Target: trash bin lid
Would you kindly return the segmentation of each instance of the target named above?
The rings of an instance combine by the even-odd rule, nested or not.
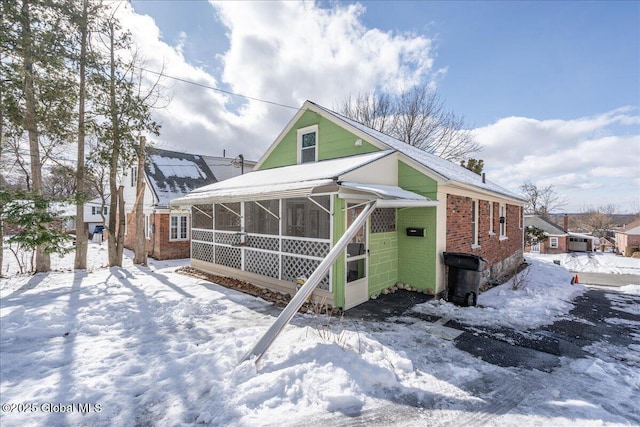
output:
[[[451,252],[443,252],[444,264],[448,266],[468,270],[481,271],[486,263],[486,260],[479,255],[471,254],[467,253]]]

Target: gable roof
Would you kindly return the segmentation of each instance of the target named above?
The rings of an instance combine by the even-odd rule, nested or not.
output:
[[[630,235],[640,235],[640,219],[638,219],[626,225],[619,231],[617,232],[620,233]]]
[[[314,188],[335,185],[339,177],[346,173],[389,155],[393,152],[391,150],[334,159],[311,163],[307,163],[255,171],[196,189],[184,197],[172,201],[172,205],[199,203],[209,203],[214,200],[218,201],[233,200],[255,200],[275,198],[284,193],[291,197],[304,196],[312,192]]]
[[[147,181],[157,201],[157,206],[168,206],[170,200],[184,195],[197,188],[216,182],[217,180],[202,156],[166,150],[151,147],[147,150],[147,158],[145,164],[145,173]]]
[[[564,236],[568,234],[561,228],[555,224],[537,215],[524,215],[524,223],[525,227],[533,226],[542,230],[547,234],[557,236]]]
[[[520,201],[525,201],[522,197],[488,180],[483,181],[482,176],[448,160],[442,158],[410,145],[340,114],[307,100],[263,156],[255,167],[259,167],[284,136],[295,124],[305,111],[309,110],[317,113],[340,126],[365,139],[382,150],[392,149],[415,161],[435,174],[448,184],[457,183],[502,195]]]

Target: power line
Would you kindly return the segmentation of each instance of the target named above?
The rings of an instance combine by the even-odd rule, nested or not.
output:
[[[272,101],[270,101],[233,92],[200,83],[177,77],[154,71],[141,67],[136,67],[141,70],[163,77],[190,84],[219,92],[230,95],[244,98],[250,100],[256,101],[294,110],[299,110],[300,108]]]

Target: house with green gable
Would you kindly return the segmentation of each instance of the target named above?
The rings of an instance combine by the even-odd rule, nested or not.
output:
[[[191,244],[191,266],[202,271],[241,279],[272,290],[293,294],[298,280],[310,277],[325,258],[335,259],[313,292],[313,299],[346,309],[356,306],[400,282],[427,294],[444,295],[447,285],[447,270],[443,261],[443,252],[458,252],[482,256],[486,261],[483,280],[494,279],[515,269],[523,260],[523,199],[489,180],[458,165],[416,148],[311,102],[307,101],[278,136],[250,173],[199,188],[180,198],[171,201],[171,206],[190,207],[192,213]]]

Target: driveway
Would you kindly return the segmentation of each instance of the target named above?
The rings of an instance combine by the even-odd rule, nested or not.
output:
[[[535,330],[520,330],[502,327],[482,327],[466,325],[455,321],[448,322],[446,326],[465,331],[455,339],[456,346],[490,363],[505,367],[521,367],[549,372],[560,364],[560,358],[576,359],[589,355],[600,356],[584,349],[597,342],[603,342],[610,345],[624,348],[638,342],[634,341],[640,332],[638,325],[638,314],[621,310],[620,305],[632,307],[640,305],[640,295],[620,294],[600,289],[590,289],[573,301],[575,307],[567,317]],[[615,296],[616,304],[612,303],[612,296]]]
[[[415,335],[417,346],[424,342],[439,342],[420,338],[420,333],[432,336],[441,327],[458,332],[443,337],[457,348],[477,359],[479,365],[470,371],[483,372],[468,381],[455,384],[477,400],[444,403],[436,396],[403,394],[389,400],[375,409],[348,416],[336,416],[310,423],[309,427],[330,424],[338,426],[413,426],[417,425],[448,426],[513,425],[520,417],[525,426],[553,423],[554,418],[577,425],[640,425],[637,395],[622,392],[616,381],[633,381],[640,366],[640,296],[617,292],[611,288],[589,288],[583,295],[573,300],[574,307],[570,313],[551,324],[534,329],[522,330],[506,327],[479,326],[413,312],[410,307],[429,298],[420,294],[408,293],[381,296],[374,304],[364,303],[344,315],[369,324],[370,333],[380,328],[379,340],[387,330],[396,331],[407,323],[415,326],[405,332]],[[430,363],[439,361],[433,350],[425,350],[426,358],[414,357],[414,367],[427,371]],[[469,372],[469,363],[454,358],[446,362],[461,379]],[[581,401],[607,408],[604,416],[600,413],[592,418],[590,411],[580,406]],[[601,367],[619,372],[614,381]],[[443,373],[443,386],[449,385],[449,378]],[[390,333],[388,345],[397,346]],[[556,409],[549,401],[561,401]],[[407,354],[415,354],[413,348],[406,348]]]
[[[608,286],[617,287],[629,285],[640,285],[640,275],[628,274],[620,274],[598,273],[579,272],[571,271],[574,276],[577,274],[579,279],[580,284],[600,286]]]

